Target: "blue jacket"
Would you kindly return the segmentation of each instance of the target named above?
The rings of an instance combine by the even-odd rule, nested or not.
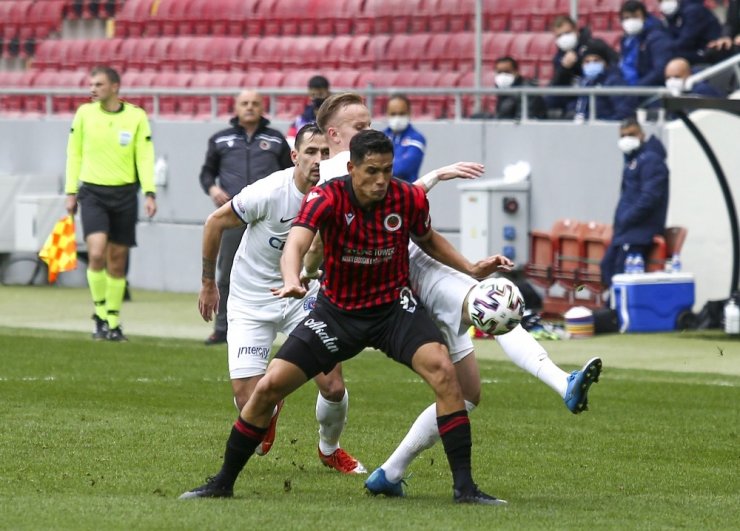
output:
[[[671,39],[659,20],[648,14],[643,31],[639,34],[634,36],[624,35],[621,40],[621,52],[620,69],[627,85],[636,86],[662,86],[664,79],[664,67],[673,56],[672,51],[673,47]]]
[[[693,64],[702,61],[707,44],[721,36],[722,29],[719,21],[711,11],[705,7],[703,0],[681,0],[678,11],[674,15],[664,17],[664,25],[672,41],[673,47],[673,56],[683,57]]]
[[[621,120],[633,114],[638,103],[637,98],[628,96],[597,96],[596,101],[596,118],[600,120]],[[579,83],[579,87],[623,87],[625,83],[618,68],[614,67],[607,67],[603,73],[593,79],[582,77]],[[582,95],[575,99],[569,109],[573,112],[575,116],[581,115],[587,120],[589,115],[589,95]]]
[[[426,144],[425,137],[410,124],[405,130],[400,133],[394,133],[390,128],[386,128],[384,132],[388,138],[392,140],[394,147],[394,153],[393,176],[411,183],[417,179],[424,155]]]
[[[665,162],[666,152],[661,142],[656,137],[652,137],[639,148],[625,157],[620,197],[614,217],[612,245],[630,244],[635,245],[650,245],[655,234],[664,234],[669,194],[669,173]]]

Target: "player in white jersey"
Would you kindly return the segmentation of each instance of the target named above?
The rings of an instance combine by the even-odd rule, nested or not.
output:
[[[292,219],[298,214],[303,197],[308,190],[317,183],[319,162],[328,156],[328,146],[325,137],[313,123],[299,130],[291,155],[296,167],[279,171],[242,189],[232,200],[211,214],[205,224],[203,240],[203,278],[198,309],[205,320],[210,321],[218,306],[219,293],[213,276],[217,253],[223,231],[243,223],[248,225],[236,254],[231,273],[231,288],[227,304],[228,330],[227,334],[229,369],[236,406],[241,411],[261,378],[265,374],[272,345],[278,332],[288,334],[304,319],[315,303],[320,284],[307,275],[303,278],[309,286],[309,292],[303,300],[275,297],[270,290],[282,286],[279,264]],[[326,375],[322,374],[314,378],[319,388],[316,413],[320,426],[319,455],[323,463],[344,473],[366,473],[364,466],[339,446],[339,438],[346,421],[348,398],[340,369]],[[274,440],[277,417],[283,403],[277,406],[266,437],[258,451],[262,455],[268,452]],[[316,271],[322,256],[309,256],[310,269]]]
[[[480,399],[480,377],[472,341],[467,331],[472,324],[466,314],[467,296],[478,281],[437,262],[412,243],[409,247],[410,257],[410,281],[413,289],[437,323],[445,337],[463,392],[468,411],[472,411]],[[519,326],[509,333],[497,337],[499,345],[513,362],[548,385],[559,394],[570,411],[577,414],[586,409],[589,386],[598,380],[602,363],[599,358],[593,358],[584,364],[582,369],[569,374],[554,364],[540,344],[523,327]],[[331,158],[320,163],[321,182],[345,175],[349,141],[360,130],[370,128],[370,114],[358,94],[334,94],[324,102],[317,116],[317,122],[329,141]],[[431,404],[417,419],[408,434],[388,460],[371,474],[364,486],[372,493],[393,496],[404,496],[402,479],[411,461],[425,449],[431,447],[439,438],[436,423],[435,405]],[[462,162],[434,170],[419,179],[413,184],[423,187],[427,193],[440,181],[459,177],[472,179],[483,174],[483,165]]]

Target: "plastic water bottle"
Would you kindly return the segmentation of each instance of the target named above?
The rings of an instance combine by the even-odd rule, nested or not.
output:
[[[645,265],[644,260],[641,254],[637,253],[634,257],[634,272],[638,274],[643,273],[644,273],[645,269]]]
[[[730,298],[724,308],[725,333],[728,334],[736,335],[740,334],[740,308],[735,301],[734,298]]]
[[[674,253],[672,256],[671,261],[671,271],[675,273],[681,271],[681,262],[680,257],[678,253]]]
[[[625,257],[624,272],[627,274],[634,274],[635,272],[635,255],[633,254],[627,254],[626,259]]]

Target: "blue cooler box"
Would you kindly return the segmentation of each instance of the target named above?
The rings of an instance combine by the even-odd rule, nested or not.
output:
[[[675,330],[677,318],[681,312],[691,310],[694,303],[694,279],[691,273],[670,273],[656,272],[654,273],[628,274],[615,275],[612,280],[611,297],[611,307],[617,311],[620,332],[654,332]]]

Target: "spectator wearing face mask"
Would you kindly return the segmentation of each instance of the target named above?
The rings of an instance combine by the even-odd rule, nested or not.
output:
[[[606,286],[610,286],[612,276],[624,272],[624,264],[627,254],[640,253],[646,262],[652,244],[653,236],[664,233],[669,195],[669,172],[665,162],[666,152],[662,144],[655,136],[646,141],[642,128],[634,118],[628,118],[620,124],[618,147],[624,154],[624,166],[620,195],[614,216],[612,241],[601,262],[602,283]]]
[[[292,149],[296,134],[304,125],[316,122],[316,113],[323,102],[330,94],[330,86],[327,78],[320,75],[315,75],[308,80],[308,98],[310,101],[306,106],[302,114],[296,118],[286,134],[286,139]]]
[[[575,21],[567,15],[559,15],[553,20],[552,29],[555,39],[557,50],[553,58],[553,76],[550,82],[550,87],[576,86],[582,73],[582,63],[585,50],[590,46],[597,45],[608,51],[608,64],[618,64],[619,54],[615,51],[603,40],[593,37],[589,27],[584,27],[578,30]],[[558,96],[547,96],[545,100],[548,110],[552,111],[559,110],[561,115],[566,116],[567,109],[571,109],[575,102],[576,97]]]
[[[666,66],[665,71],[665,86],[670,91],[673,96],[688,95],[695,95],[705,97],[721,98],[723,95],[711,85],[704,81],[688,85],[687,80],[692,74],[691,66],[687,60],[681,57],[672,59]]]
[[[705,51],[709,42],[719,38],[721,34],[721,27],[718,19],[704,4],[704,0],[661,0],[659,6],[662,16],[662,21],[671,39],[673,47],[673,55],[685,58],[692,64],[700,63],[705,61]]]
[[[505,56],[496,60],[494,81],[497,88],[505,89],[519,87],[532,87],[537,85],[531,81],[526,79],[520,75],[517,61],[513,57]],[[521,98],[518,94],[498,95],[496,106],[496,119],[521,119]],[[546,118],[547,109],[543,98],[539,96],[529,96],[528,101],[528,117],[538,119]]]
[[[619,69],[610,63],[610,56],[608,48],[595,41],[583,50],[582,71],[578,87],[616,87],[625,85]],[[638,102],[636,98],[625,96],[615,95],[611,96],[599,96],[595,98],[595,118],[601,120],[621,120],[633,114]],[[584,94],[576,98],[571,110],[567,114],[572,114],[576,122],[582,122],[589,118],[589,108],[590,100],[589,96]]]
[[[383,131],[393,143],[394,149],[393,176],[411,183],[417,180],[426,147],[426,141],[424,136],[410,124],[411,103],[405,94],[393,94],[386,105],[386,113],[388,121],[388,127]]]
[[[626,0],[620,8],[620,17],[624,34],[621,40],[621,51],[620,68],[626,84],[632,86],[661,86],[663,82],[663,69],[673,55],[671,39],[657,18],[648,14],[644,4],[637,0]]]

